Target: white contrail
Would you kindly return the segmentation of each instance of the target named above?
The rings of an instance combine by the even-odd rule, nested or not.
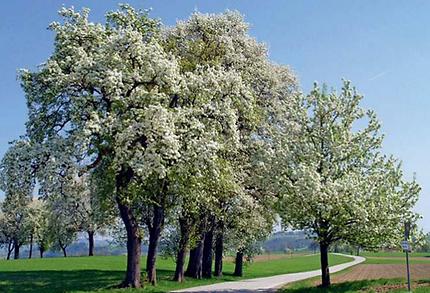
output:
[[[384,71],[382,72],[381,72],[370,78],[369,77],[369,81],[372,81],[377,79],[383,76],[390,71]]]

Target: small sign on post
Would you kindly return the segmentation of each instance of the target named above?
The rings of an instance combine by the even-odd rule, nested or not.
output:
[[[401,245],[404,252],[411,252],[410,246],[408,241],[406,240],[405,240],[401,242]]]

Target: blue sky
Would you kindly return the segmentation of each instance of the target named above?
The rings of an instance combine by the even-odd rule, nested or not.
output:
[[[251,25],[251,34],[268,46],[271,59],[278,63],[290,65],[299,77],[303,89],[307,91],[315,80],[338,88],[342,78],[350,79],[365,97],[364,105],[375,110],[383,124],[383,131],[386,135],[384,151],[402,159],[405,172],[409,178],[415,171],[423,191],[416,210],[425,216],[421,223],[425,231],[430,231],[430,214],[425,215],[430,205],[430,130],[430,86],[430,21],[428,17],[430,1],[280,1],[181,1],[123,1],[140,8],[153,8],[152,15],[158,17],[167,25],[173,25],[177,20],[186,18],[195,10],[202,12],[221,12],[227,9],[240,10]],[[61,6],[88,7],[92,10],[91,17],[92,21],[102,21],[106,11],[116,9],[118,1],[99,0],[95,1],[29,1],[18,0],[0,2],[0,157],[7,148],[7,143],[24,133],[24,125],[26,118],[26,108],[24,96],[16,78],[17,68],[28,68],[33,69],[50,55],[52,48],[53,34],[45,28],[51,22],[59,19],[56,12]]]

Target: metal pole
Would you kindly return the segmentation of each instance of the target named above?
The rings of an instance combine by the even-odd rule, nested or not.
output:
[[[406,254],[407,275],[408,287],[408,292],[410,292],[411,291],[410,278],[409,258],[408,254],[409,252],[409,246],[408,242],[410,231],[410,224],[411,223],[407,222],[405,224],[405,230],[404,237],[406,245],[407,246],[405,250]]]
[[[408,289],[409,293],[411,291],[410,276],[409,262],[408,251],[407,249],[406,251],[406,257],[407,273]]]

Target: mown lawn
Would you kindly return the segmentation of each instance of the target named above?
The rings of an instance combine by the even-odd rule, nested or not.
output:
[[[220,278],[197,280],[187,279],[187,281],[181,284],[171,281],[174,269],[174,262],[170,259],[159,258],[157,262],[158,286],[154,287],[149,285],[140,290],[113,289],[115,285],[119,284],[123,277],[126,260],[124,256],[97,256],[93,257],[78,257],[41,259],[0,261],[0,292],[89,292],[93,291],[102,292],[165,292],[176,289],[208,284],[216,282],[230,281],[240,279],[231,275],[234,269],[234,264],[230,261],[226,261],[224,265],[224,276]],[[299,256],[270,260],[263,260],[244,267],[244,278],[252,278],[319,269],[319,254],[310,256]],[[350,258],[337,255],[330,255],[330,264],[333,265],[350,261]],[[142,265],[145,265],[145,258],[142,258]]]
[[[367,292],[407,292],[406,287],[405,280],[401,279],[389,279],[367,280],[355,281],[333,284],[330,288],[324,289],[314,285],[316,279],[311,279],[303,281],[296,282],[280,290],[279,293],[332,293],[343,292],[347,293],[358,292],[362,293]],[[430,280],[423,280],[412,283],[412,291],[418,293],[430,293]]]

